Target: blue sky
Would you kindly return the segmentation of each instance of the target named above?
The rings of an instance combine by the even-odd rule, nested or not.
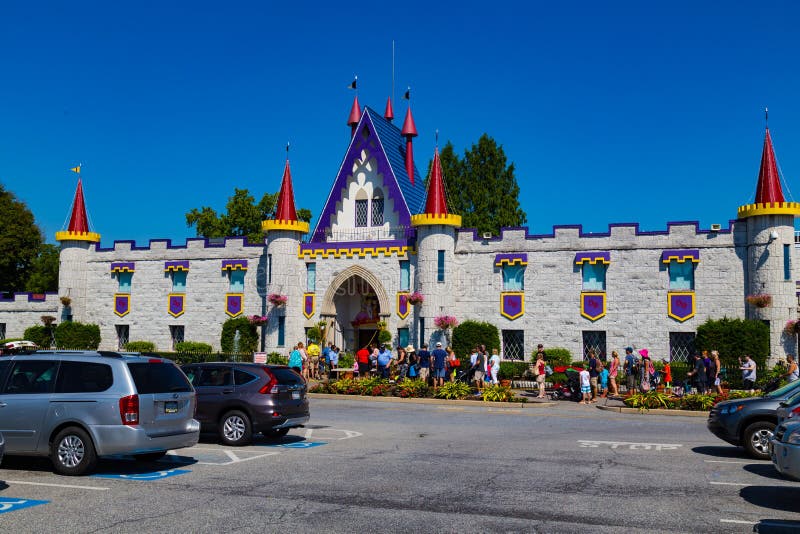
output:
[[[800,201],[800,74],[797,68],[799,4],[788,2],[524,2],[424,2],[345,4],[328,2],[38,2],[6,0],[0,11],[0,182],[29,205],[49,242],[67,220],[76,181],[69,168],[82,161],[88,213],[105,246],[122,239],[170,238],[179,243],[196,233],[185,225],[185,212],[206,205],[221,211],[235,187],[247,188],[256,198],[279,189],[287,140],[292,143],[291,158],[297,204],[319,214],[350,140],[346,121],[354,93],[345,88],[358,73],[360,102],[382,111],[391,88],[391,42],[396,41],[395,114],[401,121],[406,106],[398,97],[411,84],[416,125],[415,156],[421,170],[433,154],[435,129],[461,152],[486,132],[502,144],[515,169],[531,233],[545,233],[557,224],[583,224],[586,231],[604,231],[611,222],[638,222],[646,230],[664,229],[667,221],[699,220],[703,227],[735,218],[737,206],[753,200],[764,134],[763,106],[770,106],[770,126],[778,159],[789,187]]]

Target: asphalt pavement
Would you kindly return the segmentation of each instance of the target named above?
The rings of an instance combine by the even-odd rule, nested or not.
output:
[[[367,401],[345,398],[311,400],[311,424],[278,441],[259,440],[252,446],[237,448],[221,446],[213,436],[206,436],[197,447],[176,451],[160,462],[145,464],[123,459],[103,460],[97,476],[76,478],[53,475],[48,461],[6,457],[0,470],[5,486],[0,493],[0,528],[7,532],[521,532],[749,532],[763,520],[800,521],[800,484],[780,478],[770,463],[748,459],[741,450],[719,441],[706,430],[704,418],[622,414],[562,401],[553,405],[495,408],[476,403],[454,405]]]

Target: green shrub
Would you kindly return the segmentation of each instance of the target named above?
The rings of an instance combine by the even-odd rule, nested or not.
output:
[[[510,379],[520,377],[522,377],[527,370],[530,364],[523,361],[501,361],[497,379]]]
[[[587,363],[587,361],[572,361],[574,362],[570,362],[570,367],[582,367],[580,368],[586,367]]]
[[[483,392],[483,400],[489,402],[489,401],[500,402],[509,402],[514,397],[514,393],[511,388],[498,385],[492,385],[485,388]]]
[[[487,350],[487,354],[491,354],[493,349],[500,350],[500,343],[499,332],[496,326],[486,322],[481,322],[468,320],[461,323],[453,329],[452,340],[452,348],[457,356],[461,359],[462,364],[462,368],[469,368],[469,358],[473,348],[479,345],[485,345]]]
[[[132,352],[155,352],[155,343],[148,341],[130,341],[124,345],[125,351]]]
[[[757,320],[723,318],[718,320],[709,320],[697,327],[697,334],[695,340],[695,346],[698,351],[709,350],[715,350],[719,351],[721,361],[724,366],[731,367],[738,365],[738,358],[749,354],[756,363],[759,368],[763,367],[769,355],[769,328],[764,322]]]
[[[201,342],[183,341],[185,342],[180,342],[175,345],[175,351],[179,353],[211,353],[213,349],[211,345],[207,343]]]
[[[48,327],[41,325],[35,325],[26,329],[23,334],[23,339],[34,343],[41,348],[50,348],[52,343],[52,327]]]
[[[353,354],[344,352],[340,352],[338,360],[337,368],[352,368],[354,364],[355,359]]]
[[[405,380],[399,383],[396,388],[400,397],[405,398],[418,398],[427,396],[429,391],[429,387],[425,381],[417,379],[408,379],[410,380]]]
[[[554,384],[558,383],[563,385],[567,383],[567,377],[565,373],[554,372],[550,376],[545,379]]]
[[[715,405],[715,394],[711,394],[691,394],[683,396],[680,401],[680,409],[699,411],[708,411]]]
[[[380,330],[378,333],[378,343],[383,344],[384,344],[388,343],[392,341],[392,335],[390,331],[386,330]]]
[[[277,352],[272,352],[267,355],[267,363],[274,365],[288,365],[288,357],[281,354]]]
[[[645,393],[635,393],[623,401],[628,406],[633,408],[648,409],[657,409],[655,408],[668,409],[673,407],[672,401],[668,395],[655,391],[649,391]]]
[[[469,385],[462,382],[447,382],[439,388],[433,396],[437,398],[450,399],[462,399],[468,396],[472,393],[472,389]]]
[[[91,350],[96,350],[100,343],[101,339],[99,326],[95,324],[86,324],[74,322],[61,322],[55,329],[55,337],[56,347],[64,349]]]
[[[306,336],[309,341],[314,343],[318,343],[322,338],[322,333],[319,327],[315,326],[307,330]]]
[[[551,348],[545,349],[545,359],[546,363],[552,366],[567,366],[571,363],[572,355],[568,349],[559,347],[553,347]],[[531,357],[531,362],[536,361],[536,350],[533,350]]]
[[[256,351],[259,339],[258,335],[257,326],[251,323],[247,317],[243,316],[242,317],[230,318],[223,323],[220,344],[222,352],[231,353],[252,353]],[[238,347],[235,347],[235,337],[237,330],[239,333]]]

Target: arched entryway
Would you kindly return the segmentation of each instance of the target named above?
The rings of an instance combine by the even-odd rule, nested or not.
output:
[[[338,274],[324,293],[321,315],[326,322],[334,321],[333,337],[328,339],[349,352],[357,350],[375,339],[378,321],[385,321],[389,314],[389,302],[384,288],[376,276],[365,268],[358,266],[353,266]]]

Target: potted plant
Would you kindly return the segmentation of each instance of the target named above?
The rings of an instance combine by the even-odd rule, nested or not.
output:
[[[772,296],[769,294],[752,294],[746,296],[745,300],[751,305],[758,308],[765,308],[771,306],[772,302]]]
[[[248,319],[252,325],[260,326],[263,325],[267,323],[269,318],[268,315],[261,316],[257,315],[250,315],[252,316],[248,316]]]
[[[267,299],[273,306],[278,307],[284,306],[287,302],[289,298],[285,295],[282,295],[277,293],[273,293],[268,295]]]
[[[408,295],[406,299],[409,304],[414,305],[422,304],[424,301],[424,297],[419,291],[414,291]]]
[[[435,317],[434,323],[437,328],[441,330],[447,330],[454,327],[458,325],[458,320],[454,316],[444,315]]]

